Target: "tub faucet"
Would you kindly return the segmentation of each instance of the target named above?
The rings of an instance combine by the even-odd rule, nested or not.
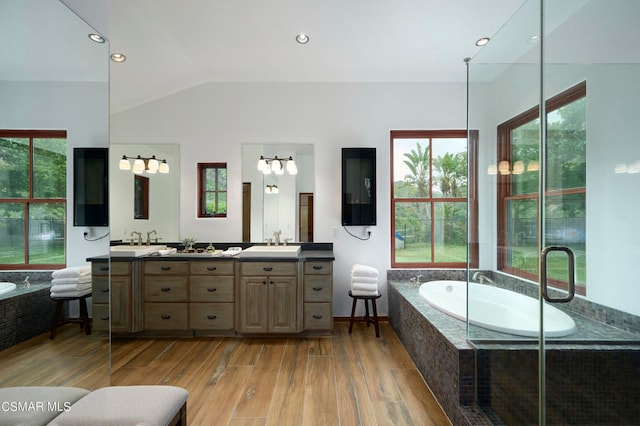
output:
[[[29,281],[29,276],[27,276],[23,281],[24,286],[25,288],[29,288],[31,284]]]
[[[414,284],[415,285],[419,285],[420,283],[420,278],[422,278],[422,275],[418,275],[410,279],[410,282]]]
[[[474,281],[476,281],[481,284],[488,282],[488,283],[495,284],[495,282],[483,274],[482,274],[478,271],[473,274],[472,279]]]

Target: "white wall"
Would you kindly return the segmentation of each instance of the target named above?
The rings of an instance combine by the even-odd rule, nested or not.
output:
[[[208,83],[111,116],[111,139],[120,143],[179,143],[181,147],[181,188],[180,235],[195,236],[200,241],[241,241],[241,161],[242,143],[314,143],[315,169],[315,217],[314,237],[317,242],[333,242],[336,259],[334,266],[334,316],[348,316],[350,312],[349,285],[349,270],[353,263],[364,263],[378,268],[382,275],[382,286],[386,285],[386,270],[390,268],[390,130],[405,129],[466,129],[466,89],[463,83]],[[369,241],[361,241],[350,236],[342,229],[340,216],[341,184],[341,147],[377,147],[378,222]],[[196,219],[196,163],[201,161],[228,162],[228,217],[224,219]],[[385,295],[380,302],[380,314],[387,315],[386,288],[382,288]],[[361,229],[353,228],[352,232],[360,233]]]
[[[73,227],[73,147],[109,147],[108,104],[108,83],[24,82],[16,82],[0,81],[0,128],[8,129],[55,130],[67,130],[67,246],[66,261],[68,266],[73,266],[86,264],[86,258],[108,254],[109,238],[93,242],[85,241],[83,233],[89,231],[91,239],[104,235],[109,231],[107,227]]]

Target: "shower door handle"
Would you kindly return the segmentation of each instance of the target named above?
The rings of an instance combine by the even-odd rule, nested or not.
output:
[[[542,296],[547,302],[556,303],[564,303],[569,302],[575,297],[575,257],[573,252],[569,247],[559,246],[550,246],[543,249],[541,253],[540,278],[541,282]],[[547,280],[547,258],[548,252],[557,251],[566,252],[568,259],[568,292],[567,296],[558,298],[551,297],[548,293]]]

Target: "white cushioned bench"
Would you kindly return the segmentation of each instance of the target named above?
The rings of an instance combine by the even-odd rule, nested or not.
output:
[[[0,426],[40,426],[44,425],[57,426],[186,426],[186,404],[188,393],[185,389],[172,386],[114,386],[101,388],[90,392],[84,389],[67,387],[37,387],[16,387],[0,389]]]

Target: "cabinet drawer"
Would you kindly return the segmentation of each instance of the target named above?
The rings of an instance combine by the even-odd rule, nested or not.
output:
[[[201,330],[234,330],[234,303],[190,303],[189,323],[190,329]]]
[[[332,261],[306,261],[304,264],[304,274],[332,274]]]
[[[150,330],[184,330],[188,329],[188,303],[144,303],[144,328]]]
[[[92,306],[92,327],[94,331],[109,331],[109,304],[95,304],[95,302]]]
[[[331,284],[332,280],[330,276],[314,276],[304,275],[304,302],[330,302],[332,299],[332,288]]]
[[[195,275],[234,275],[234,265],[233,261],[190,261],[190,274]]]
[[[234,276],[190,276],[189,281],[189,300],[193,302],[233,302],[234,298]]]
[[[92,299],[93,303],[109,303],[109,278],[106,276],[92,276]]]
[[[281,275],[290,276],[295,276],[297,269],[297,262],[241,262],[241,274],[249,276]]]
[[[108,276],[111,271],[111,275],[129,275],[131,272],[131,262],[115,262],[92,262],[92,276]]]
[[[333,322],[332,319],[332,308],[331,303],[304,303],[304,330],[331,330]]]
[[[144,286],[145,302],[187,302],[187,276],[163,276],[145,275],[144,280]]]
[[[144,274],[180,275],[187,275],[189,272],[189,261],[144,261]]]

